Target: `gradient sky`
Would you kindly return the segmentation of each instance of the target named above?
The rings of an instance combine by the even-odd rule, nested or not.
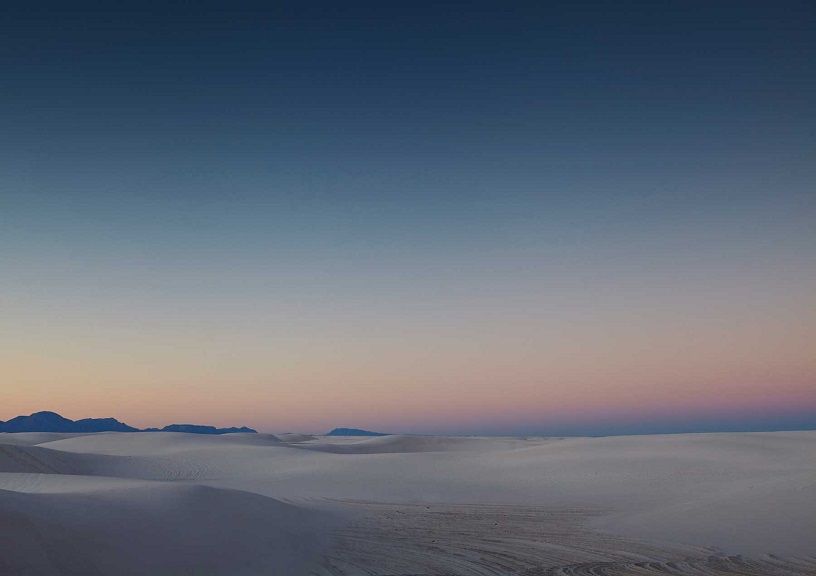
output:
[[[252,426],[265,431],[322,431],[338,425],[429,433],[595,434],[816,427],[816,11],[812,2],[649,2],[590,3],[417,2],[164,3],[3,3],[0,22],[0,419],[49,408],[70,417],[113,416],[139,427],[184,422]]]

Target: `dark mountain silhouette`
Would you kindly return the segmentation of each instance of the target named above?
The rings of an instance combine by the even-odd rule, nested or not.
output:
[[[326,435],[329,436],[386,436],[390,434],[364,430],[360,429],[352,428],[335,428]]]
[[[113,418],[87,418],[74,421],[64,417],[54,412],[43,411],[26,416],[18,416],[6,422],[0,421],[0,432],[16,433],[21,432],[50,432],[71,433],[159,431],[158,429],[153,428],[142,430],[132,427]],[[200,434],[221,434],[241,432],[246,433],[256,433],[253,429],[245,427],[235,428],[218,428],[211,426],[205,426],[182,424],[174,424],[166,427],[160,431],[195,433]]]
[[[74,423],[72,421],[52,412],[43,411],[32,414],[29,416],[18,416],[4,423],[0,421],[0,431],[7,432],[21,432],[36,431],[59,432],[71,431],[71,427]]]
[[[113,418],[101,418],[97,419],[91,418],[77,420],[73,423],[75,427],[76,431],[85,432],[117,431],[120,432],[130,432],[139,431],[138,429],[130,426]]]
[[[206,425],[180,424],[174,424],[163,427],[160,431],[167,432],[178,432],[202,434],[217,434],[240,433],[256,433],[256,430],[246,427],[240,427],[218,428]]]
[[[122,431],[134,432],[139,430],[112,418],[102,418],[98,419],[90,418],[74,421],[53,412],[43,411],[26,416],[18,416],[6,422],[0,422],[0,432],[89,432]]]

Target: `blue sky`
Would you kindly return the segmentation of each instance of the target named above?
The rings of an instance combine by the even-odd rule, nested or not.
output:
[[[816,51],[812,5],[804,2],[428,3],[195,3],[82,3],[8,4],[1,27],[0,249],[5,383],[0,398],[12,413],[52,409],[77,417],[112,413],[140,426],[176,419],[312,430],[339,424],[419,431],[470,432],[602,432],[725,427],[764,429],[811,421],[816,408],[814,226]],[[671,408],[677,423],[659,424]]]

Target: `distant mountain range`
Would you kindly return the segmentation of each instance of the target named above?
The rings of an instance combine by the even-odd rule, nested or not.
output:
[[[364,429],[349,428],[335,428],[328,433],[327,436],[386,436],[390,434],[363,430]]]
[[[143,431],[152,431],[175,432],[202,434],[218,434],[241,433],[256,433],[256,430],[246,427],[239,427],[217,428],[213,426],[188,424],[172,424],[160,429],[147,429]]]
[[[18,416],[5,422],[0,421],[0,433],[39,432],[74,433],[115,432],[175,432],[214,435],[236,433],[258,433],[254,429],[246,427],[235,427],[219,428],[207,425],[185,424],[173,424],[160,428],[151,428],[141,429],[133,427],[114,418],[89,418],[77,420],[72,420],[50,411],[42,411],[26,416]],[[389,434],[354,428],[336,428],[328,432],[327,436],[366,436],[373,437],[390,435]]]
[[[218,428],[211,426],[184,424],[172,424],[160,429],[156,428],[150,428],[142,430],[128,425],[113,418],[87,418],[74,421],[64,417],[54,412],[43,411],[26,416],[18,416],[5,422],[0,421],[0,432],[16,433],[21,432],[50,432],[73,433],[108,432],[180,432],[204,434],[257,433],[254,429],[243,427]]]

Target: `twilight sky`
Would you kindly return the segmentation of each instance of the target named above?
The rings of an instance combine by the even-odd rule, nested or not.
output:
[[[591,434],[816,427],[816,10],[812,2],[642,2],[595,3],[413,2],[3,3],[0,25],[0,420],[46,408],[71,417],[114,416],[138,426],[185,422],[251,426],[266,431],[320,431],[336,426],[433,433]]]

